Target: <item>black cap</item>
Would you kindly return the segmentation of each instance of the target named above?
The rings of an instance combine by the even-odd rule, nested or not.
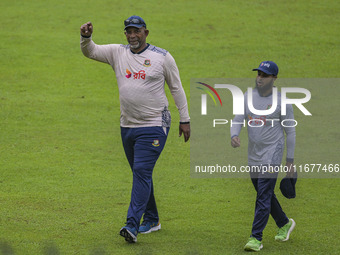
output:
[[[293,177],[292,178],[288,177],[287,176],[282,179],[280,183],[280,188],[282,195],[289,199],[297,197],[296,196],[296,191],[295,187],[297,180],[297,172],[295,172]]]
[[[253,69],[253,71],[257,71],[259,70],[267,74],[277,76],[279,71],[279,69],[276,63],[272,61],[264,61],[262,62],[261,62],[258,68]]]
[[[129,27],[135,27],[139,28],[144,27],[146,28],[146,24],[143,19],[139,16],[134,15],[130,17],[124,21],[124,26],[125,26],[124,30],[125,29]]]

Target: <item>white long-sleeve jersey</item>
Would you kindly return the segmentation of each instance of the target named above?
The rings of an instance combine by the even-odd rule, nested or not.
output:
[[[87,38],[81,37],[80,43],[82,52],[87,57],[111,65],[116,75],[119,90],[120,108],[121,112],[120,125],[126,127],[170,126],[170,114],[168,110],[168,102],[164,88],[165,82],[167,83],[176,105],[179,111],[181,123],[190,121],[188,110],[186,96],[182,86],[177,66],[174,59],[168,51],[149,44],[147,48],[136,54],[131,51],[129,45],[116,44],[100,45],[95,44],[91,38]]]
[[[286,115],[281,115],[281,95],[278,91],[278,104],[276,110],[271,114],[264,116],[255,115],[249,110],[248,103],[248,92],[244,93],[245,111],[245,115],[236,115],[233,120],[233,126],[230,129],[231,137],[239,136],[243,124],[234,124],[235,123],[246,123],[248,130],[248,165],[262,165],[273,164],[277,165],[281,164],[285,143],[285,138],[284,131],[286,134],[286,143],[287,151],[286,160],[289,162],[293,162],[294,158],[295,142],[296,132],[295,134],[294,120],[293,107],[289,103],[286,108]],[[272,105],[273,98],[272,95],[264,97],[260,96],[258,89],[254,87],[252,95],[254,108],[258,110],[268,110]],[[281,122],[285,120],[283,124]]]

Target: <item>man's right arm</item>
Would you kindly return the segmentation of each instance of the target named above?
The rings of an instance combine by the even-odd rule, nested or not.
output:
[[[109,63],[107,64],[113,65],[113,61],[112,56],[112,45],[99,45],[95,44],[92,40],[93,26],[91,22],[87,22],[80,27],[80,31],[81,37],[80,41],[81,49],[84,55],[85,56],[91,59],[92,59],[105,63]]]
[[[230,126],[231,145],[234,148],[240,147],[240,140],[239,135],[243,126],[245,125],[245,121],[246,117],[245,114],[241,114],[239,115],[235,115],[234,119],[232,121],[231,128]],[[244,95],[244,103],[245,101],[244,109],[247,109],[247,103],[246,105],[247,99],[246,101],[247,95],[247,91]]]
[[[235,148],[238,147],[240,147],[240,140],[239,136],[241,129],[243,125],[239,123],[243,123],[245,119],[245,116],[243,115],[236,115],[232,121],[232,126],[230,127],[231,141],[231,146]],[[235,123],[237,123],[238,124],[233,124]]]

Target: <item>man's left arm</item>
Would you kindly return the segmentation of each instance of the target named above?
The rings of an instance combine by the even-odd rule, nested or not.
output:
[[[189,141],[190,135],[190,119],[188,110],[188,106],[186,96],[181,82],[178,68],[174,59],[169,52],[165,55],[164,67],[164,71],[165,79],[169,87],[171,93],[174,99],[176,105],[179,111],[180,118],[179,131],[179,136],[184,135],[185,142]]]
[[[296,139],[295,122],[293,121],[288,121],[290,120],[294,120],[294,117],[293,108],[291,104],[287,105],[287,113],[284,117],[283,115],[281,120],[286,120],[284,129],[286,134],[286,145],[287,149],[286,164],[287,168],[288,167],[289,171],[287,175],[290,177],[293,177],[294,171],[293,162],[294,164],[294,156]]]

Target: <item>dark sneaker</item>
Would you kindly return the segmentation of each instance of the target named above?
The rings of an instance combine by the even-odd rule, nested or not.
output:
[[[126,226],[122,228],[121,227],[120,234],[120,235],[124,237],[127,242],[132,243],[136,243],[137,241],[137,233],[138,235],[137,229],[132,227]]]
[[[142,234],[146,234],[150,233],[154,231],[157,231],[161,229],[161,224],[158,222],[145,222],[145,221],[140,225],[139,230],[139,232]]]

